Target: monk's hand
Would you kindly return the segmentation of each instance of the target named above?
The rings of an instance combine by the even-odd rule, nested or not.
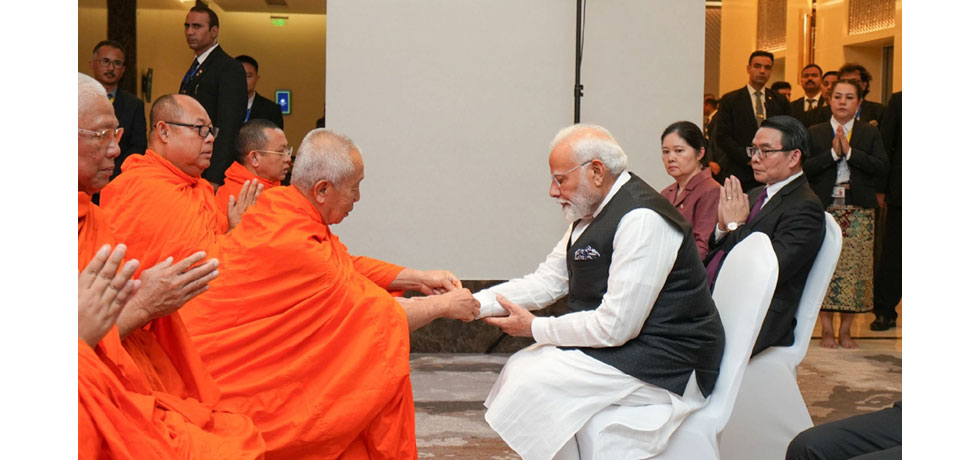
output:
[[[206,256],[206,252],[200,251],[176,263],[171,256],[140,274],[141,288],[124,309],[117,322],[122,338],[153,320],[173,313],[190,300],[208,289],[208,283],[218,276],[218,259],[211,259],[198,265]]]
[[[720,195],[718,209],[718,228],[727,233],[727,223],[734,222],[741,224],[745,223],[750,212],[747,194],[743,193],[740,182],[734,175],[726,178],[724,184],[719,190]]]
[[[472,295],[470,289],[458,288],[435,297],[442,305],[441,313],[438,317],[456,319],[465,322],[473,321],[480,314],[480,304]]]
[[[121,244],[110,252],[110,245],[104,245],[79,275],[78,298],[78,332],[81,339],[94,348],[116,322],[124,306],[141,283],[131,278],[139,266],[139,262],[135,260],[128,261],[119,269],[127,248]]]
[[[420,271],[418,279],[419,289],[422,293],[427,295],[440,294],[463,288],[460,281],[452,272],[444,270],[430,270],[428,271]]]
[[[430,270],[426,271],[407,268],[402,270],[390,284],[388,290],[412,290],[419,291],[426,295],[438,295],[462,288],[460,280],[452,272],[445,270]]]
[[[259,183],[258,179],[246,180],[237,198],[233,196],[229,196],[228,209],[228,214],[229,231],[237,226],[246,210],[255,203],[256,199],[263,189],[263,185]]]
[[[491,325],[499,327],[504,332],[512,336],[521,337],[532,337],[532,330],[531,325],[535,316],[524,308],[517,305],[500,295],[495,296],[500,305],[509,313],[509,316],[503,317],[491,317],[483,318],[483,321]]]

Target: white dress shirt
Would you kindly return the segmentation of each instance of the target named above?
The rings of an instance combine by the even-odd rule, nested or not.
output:
[[[204,63],[207,58],[212,51],[219,45],[216,41],[212,46],[195,58],[197,61],[199,65]]]
[[[683,234],[653,210],[641,208],[628,212],[621,220],[614,236],[607,290],[599,306],[594,310],[571,313],[558,317],[536,317],[532,323],[532,332],[535,342],[563,346],[612,347],[622,345],[638,335],[676,259],[677,252],[683,240]],[[568,293],[568,275],[566,261],[566,247],[570,236],[575,241],[588,226],[592,219],[582,219],[575,228],[570,228],[533,273],[481,291],[474,296],[481,302],[481,317],[505,315],[506,311],[496,300],[497,293],[531,311],[543,308]],[[629,173],[622,173],[591,218],[597,216],[612,197],[630,178]]]

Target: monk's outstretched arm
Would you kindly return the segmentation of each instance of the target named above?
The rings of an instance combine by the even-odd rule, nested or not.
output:
[[[480,305],[468,289],[461,288],[439,295],[432,295],[424,297],[402,298],[396,298],[405,310],[408,320],[410,331],[414,331],[438,318],[445,318],[456,319],[466,322],[472,321],[480,313]]]
[[[405,268],[396,277],[387,288],[389,290],[412,290],[419,291],[427,295],[436,294],[442,294],[453,290],[462,288],[459,278],[449,271],[445,270],[429,270],[427,271]]]

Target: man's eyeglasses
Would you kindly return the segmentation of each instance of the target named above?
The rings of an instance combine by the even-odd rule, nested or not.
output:
[[[102,58],[97,61],[100,65],[104,67],[108,67],[111,63],[114,67],[122,67],[124,63],[123,61],[119,60],[111,60],[107,58]]]
[[[124,130],[123,126],[113,129],[106,129],[99,131],[93,131],[79,128],[78,130],[79,134],[83,134],[97,138],[100,144],[104,144],[108,142],[108,140],[114,138],[116,143],[118,144],[122,137]]]
[[[746,153],[750,159],[757,154],[759,155],[761,160],[765,160],[769,154],[780,152],[786,152],[791,151],[796,149],[773,149],[769,150],[765,149],[760,149],[753,147],[746,147]]]
[[[552,181],[560,188],[562,187],[562,183],[566,180],[568,175],[583,166],[592,162],[592,160],[588,160],[575,167],[563,173],[557,174],[551,176]]]
[[[216,138],[218,134],[219,128],[213,126],[200,124],[190,124],[175,122],[170,122],[164,121],[165,124],[187,127],[192,128],[196,128],[200,137],[205,138],[210,134]]]
[[[292,156],[293,151],[293,147],[286,147],[284,151],[279,152],[279,151],[255,150],[255,152],[273,154],[281,155],[284,160],[289,160]]]

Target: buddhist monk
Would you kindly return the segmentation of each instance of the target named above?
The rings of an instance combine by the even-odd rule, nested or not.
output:
[[[449,271],[420,271],[364,257],[352,257],[329,226],[342,222],[359,199],[359,184],[365,175],[361,154],[349,139],[321,128],[308,134],[298,149],[291,185],[264,191],[220,247],[222,274],[207,293],[191,302],[186,309],[189,329],[224,395],[220,407],[249,414],[263,433],[270,459],[416,459],[413,403],[409,375],[409,332],[441,316],[470,322],[479,311],[473,297]],[[387,290],[411,289],[434,294],[409,300],[393,298]]]
[[[290,147],[283,131],[271,121],[263,119],[254,119],[243,124],[237,136],[235,144],[238,157],[225,172],[225,183],[218,188],[216,195],[219,209],[226,210],[227,208],[220,205],[229,203],[230,199],[239,195],[246,181],[258,181],[265,190],[278,186],[288,173],[291,163],[292,147]]]
[[[140,260],[143,266],[159,262],[171,256],[178,260],[199,251],[211,252],[220,237],[236,225],[245,209],[253,203],[262,186],[256,181],[248,181],[248,186],[242,189],[239,199],[224,204],[227,211],[227,218],[220,212],[212,185],[200,176],[209,165],[215,137],[220,134],[212,124],[205,109],[193,98],[185,95],[165,95],[155,101],[150,110],[150,129],[147,153],[130,155],[122,166],[122,173],[101,191],[101,203],[117,237],[127,244],[131,256]]]
[[[217,260],[203,261],[206,253],[198,251],[181,260],[169,255],[160,261],[144,262],[140,268],[133,267],[133,273],[139,273],[138,289],[122,306],[113,328],[95,345],[94,354],[119,380],[145,414],[163,427],[161,432],[181,458],[263,458],[264,442],[250,419],[246,416],[213,409],[220,395],[193,346],[176,310],[190,299],[207,289],[207,284],[217,276]],[[101,190],[109,179],[114,158],[119,155],[118,139],[122,134],[102,86],[88,76],[79,74],[78,231],[79,272],[105,245],[126,240],[114,234],[102,210],[91,202],[91,195]],[[80,430],[80,445],[100,445],[104,441],[98,431]],[[137,208],[144,203],[132,203]]]

